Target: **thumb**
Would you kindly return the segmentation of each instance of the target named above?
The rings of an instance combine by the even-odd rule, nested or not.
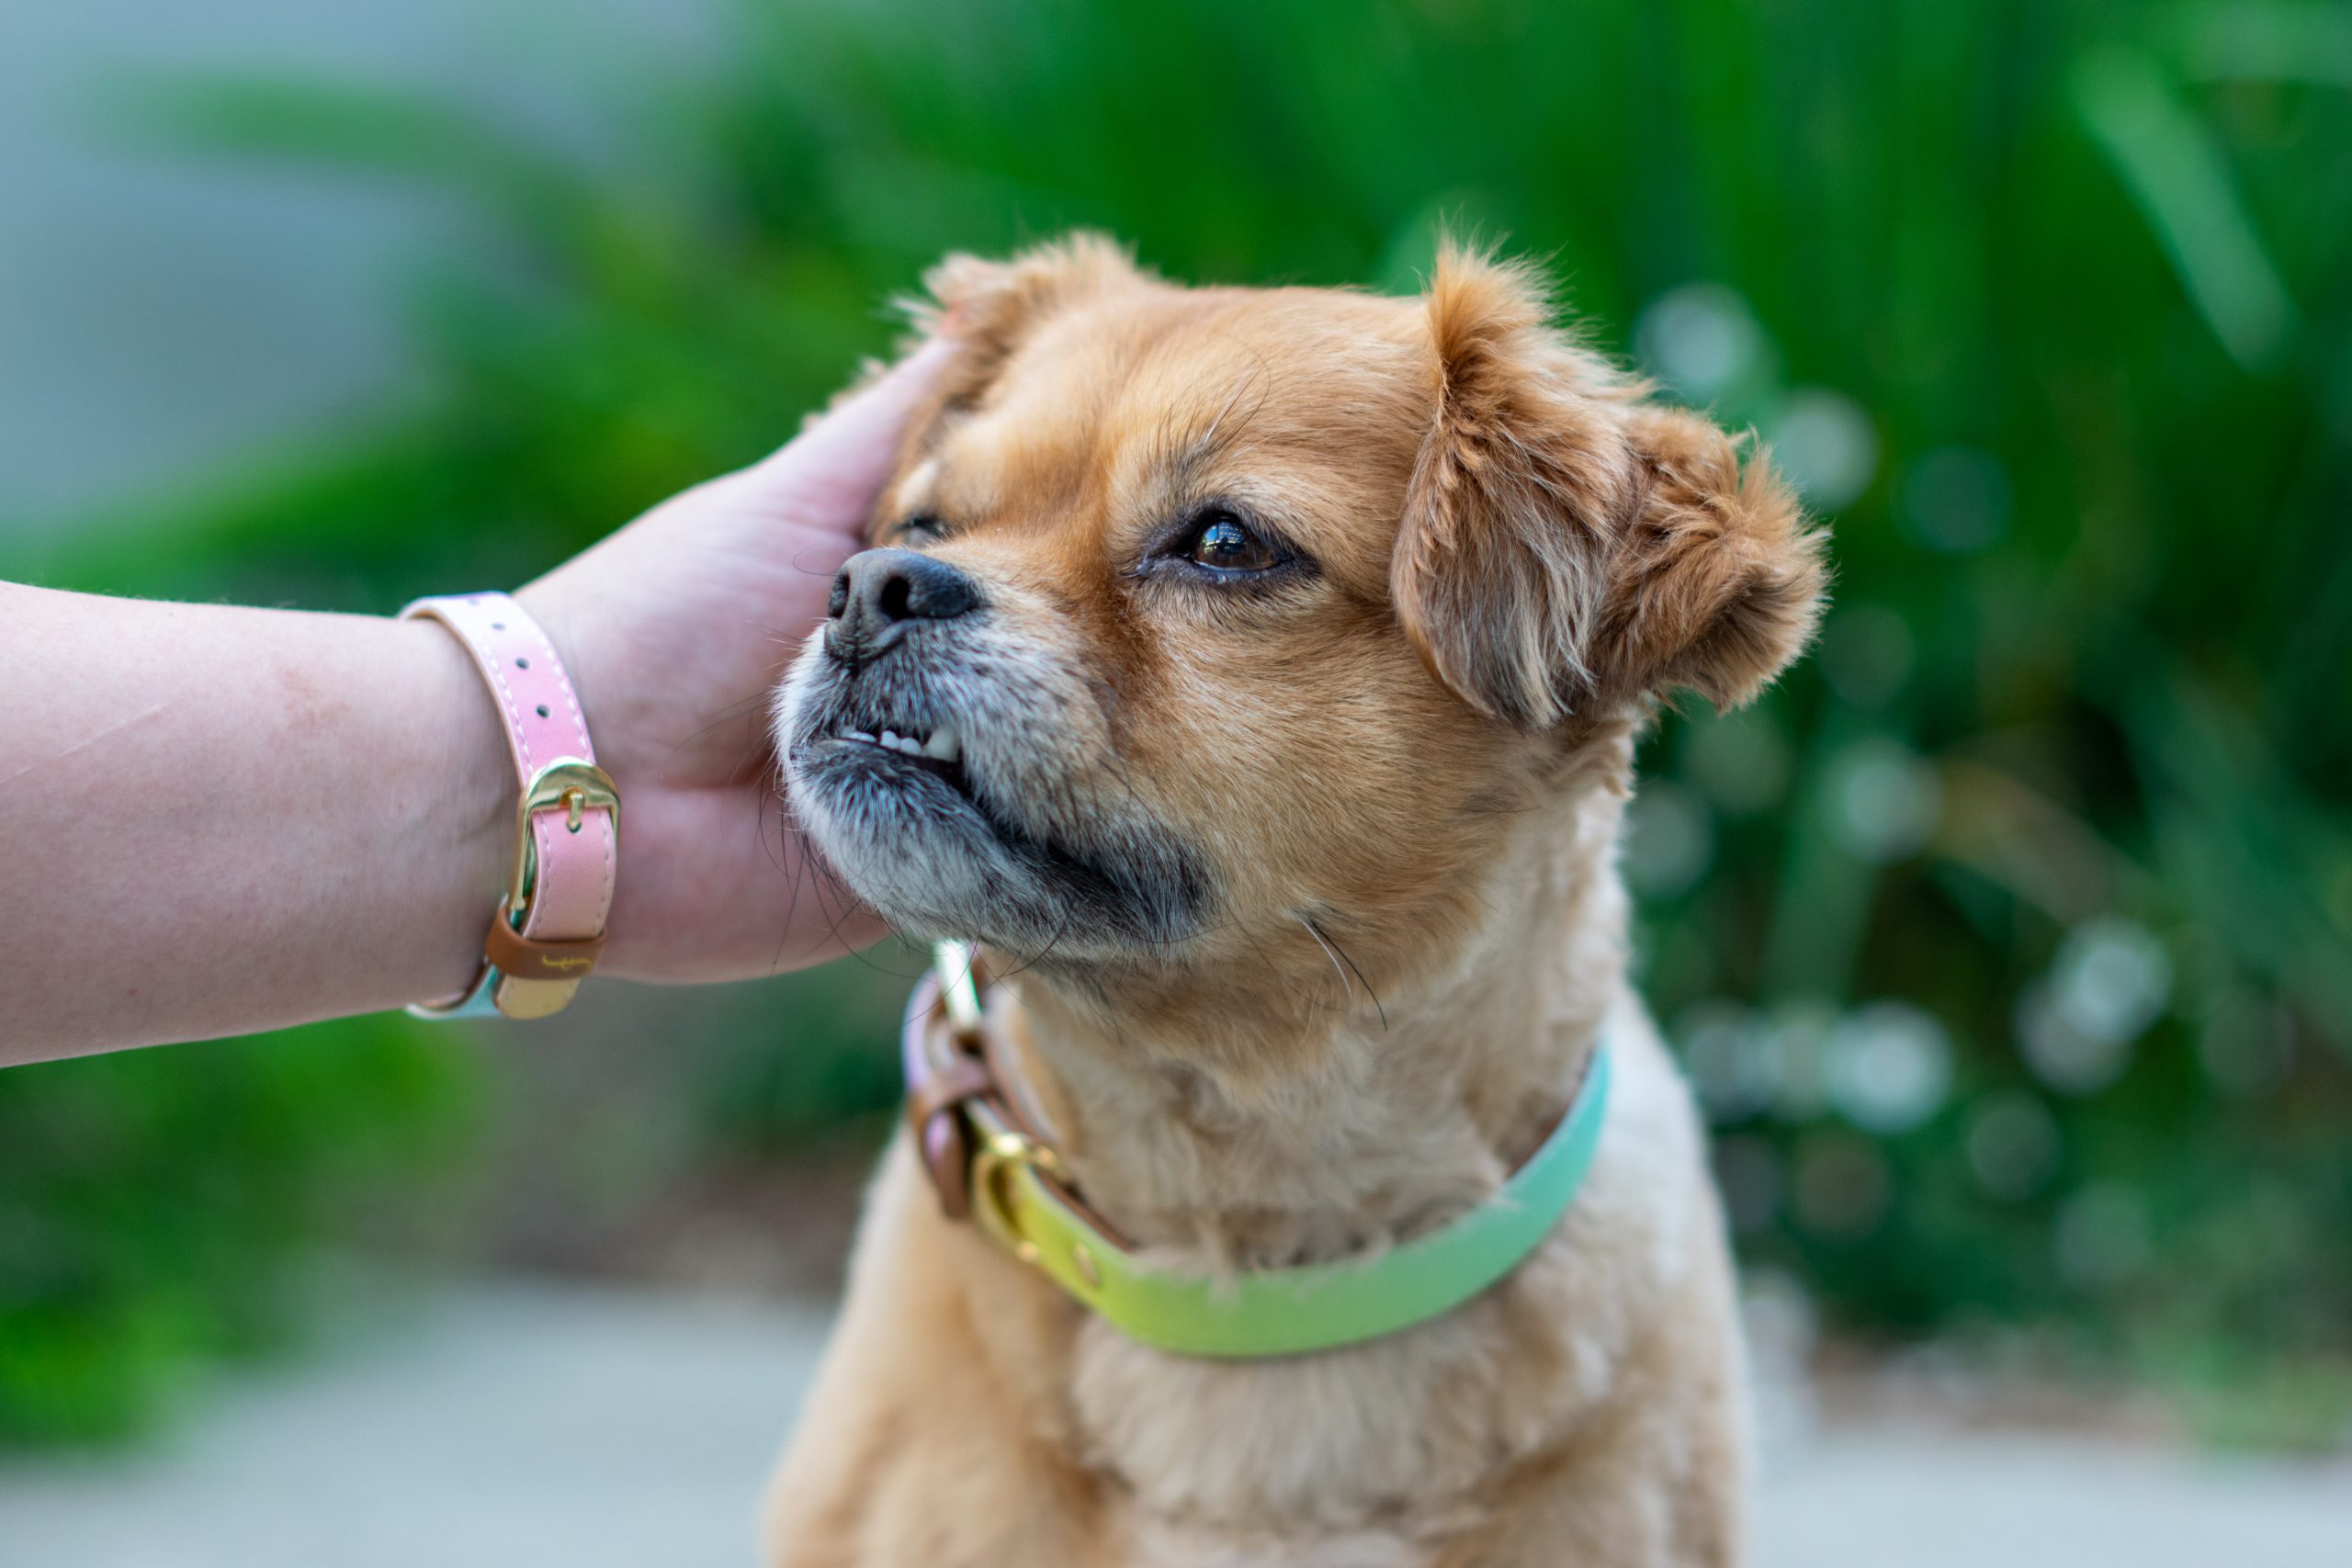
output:
[[[958,346],[951,340],[933,337],[878,377],[836,402],[788,444],[748,471],[747,476],[779,502],[789,506],[797,519],[818,526],[848,530],[861,526],[888,473],[909,421]]]

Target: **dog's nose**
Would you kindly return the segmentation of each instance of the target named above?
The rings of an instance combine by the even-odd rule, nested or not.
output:
[[[907,549],[880,547],[853,555],[835,580],[829,604],[828,645],[834,652],[854,663],[885,651],[910,622],[950,620],[968,614],[981,604],[978,584],[964,571],[948,562]]]

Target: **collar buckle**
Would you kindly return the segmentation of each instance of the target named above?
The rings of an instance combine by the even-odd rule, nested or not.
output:
[[[1064,1172],[1052,1149],[1016,1129],[1002,1125],[985,1102],[975,1102],[967,1114],[986,1132],[969,1168],[970,1208],[983,1228],[1023,1262],[1036,1266],[1040,1261],[1038,1246],[1023,1232],[1017,1217],[1018,1176],[1023,1172],[1060,1181]]]

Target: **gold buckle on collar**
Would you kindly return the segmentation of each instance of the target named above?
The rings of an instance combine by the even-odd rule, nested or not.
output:
[[[1064,1172],[1053,1150],[1007,1124],[983,1101],[967,1102],[967,1112],[981,1139],[969,1165],[968,1190],[972,1213],[986,1231],[1022,1261],[1034,1264],[1038,1260],[1037,1247],[1021,1232],[1014,1214],[1013,1183],[1021,1170],[1059,1180]]]

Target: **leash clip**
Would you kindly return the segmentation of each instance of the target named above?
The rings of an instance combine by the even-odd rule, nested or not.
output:
[[[944,941],[934,944],[933,967],[945,1006],[950,1030],[959,1040],[977,1043],[984,1018],[976,975],[976,955],[971,945],[960,942]]]
[[[997,1149],[992,1170],[1001,1168],[1008,1152],[999,1143],[1004,1137],[1026,1139],[1004,1119],[989,1113],[989,1101],[998,1089],[986,1059],[977,953],[967,943],[943,942],[935,945],[933,965],[910,996],[902,1032],[902,1062],[907,1086],[907,1117],[919,1155],[944,1214],[953,1221],[972,1216],[975,1192],[981,1190],[979,1164]]]

